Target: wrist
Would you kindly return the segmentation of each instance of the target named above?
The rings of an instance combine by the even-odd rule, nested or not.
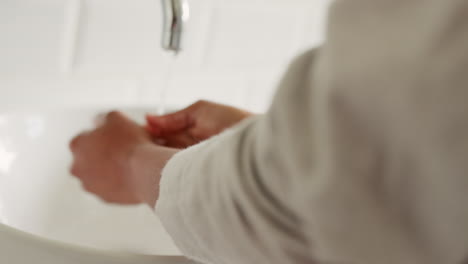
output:
[[[147,144],[143,144],[135,148],[131,156],[130,167],[130,171],[131,175],[130,178],[133,182],[131,183],[134,187],[135,194],[142,202],[147,204],[153,209],[159,196],[159,185],[163,168],[173,155],[174,155],[179,151],[176,149],[168,148],[149,143]]]

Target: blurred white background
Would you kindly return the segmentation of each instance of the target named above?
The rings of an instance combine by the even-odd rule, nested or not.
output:
[[[201,98],[227,103],[257,111],[263,111],[267,108],[278,82],[292,57],[304,50],[320,44],[324,36],[326,10],[330,0],[190,0],[191,16],[186,34],[185,49],[171,65],[173,58],[160,48],[161,26],[160,0],[0,0],[0,108],[84,106],[105,107],[140,105],[156,105],[162,88],[167,86],[167,103],[174,106],[183,106]]]

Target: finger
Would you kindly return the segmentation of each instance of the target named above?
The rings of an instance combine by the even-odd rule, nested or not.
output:
[[[120,112],[118,111],[111,111],[107,113],[106,118],[105,116],[106,121],[111,121],[120,120],[126,117]]]
[[[151,135],[154,137],[162,136],[160,134],[160,130],[153,126],[148,123],[145,126],[144,124],[144,129]]]
[[[72,175],[78,178],[79,178],[80,172],[79,168],[76,163],[75,161],[71,166],[69,170]]]
[[[121,112],[117,111],[112,111],[106,114],[105,121],[107,127],[112,127],[112,129],[116,129],[118,127],[123,127],[121,126],[128,127],[132,127],[144,130],[144,128],[137,123]]]
[[[76,156],[69,168],[69,173],[73,176],[82,181],[85,179],[88,172],[86,170],[86,163],[78,157],[78,159]]]
[[[151,131],[154,136],[160,136],[181,131],[187,128],[189,125],[188,119],[186,114],[182,112],[175,113],[163,116],[147,116],[146,119]]]
[[[100,127],[101,126],[105,123],[106,119],[106,115],[107,116],[105,113],[101,113],[97,115],[96,116],[94,119],[94,124],[96,127]]]
[[[191,106],[187,108],[177,112],[165,115],[160,116],[148,115],[146,117],[147,122],[151,129],[152,134],[156,136],[161,136],[166,134],[178,132],[183,130],[189,127],[192,123],[191,117],[194,110]]]
[[[177,133],[179,134],[175,134],[165,137],[164,136],[165,143],[164,145],[168,147],[177,148],[186,148],[195,144],[199,142],[190,135],[191,134],[185,133]]]
[[[80,144],[80,143],[84,137],[85,137],[91,132],[87,131],[84,131],[76,136],[70,141],[69,146],[70,150],[73,152],[75,152]]]

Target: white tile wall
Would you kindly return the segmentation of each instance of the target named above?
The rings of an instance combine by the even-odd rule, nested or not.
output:
[[[205,64],[214,67],[228,67],[238,69],[253,69],[283,62],[294,54],[294,46],[299,40],[301,25],[303,17],[298,15],[300,11],[296,5],[292,5],[287,2],[258,3],[254,2],[248,4],[244,1],[239,1],[223,2],[219,1],[214,4],[212,11],[212,22],[210,26],[208,41],[205,46]],[[243,54],[238,52],[243,50]]]
[[[157,104],[163,88],[167,88],[166,97],[169,104],[181,106],[203,98],[245,107],[255,111],[263,111],[267,108],[275,88],[291,57],[305,49],[317,45],[322,41],[326,10],[329,0],[191,0],[191,18],[186,36],[185,49],[175,60],[160,49],[161,13],[159,0],[0,0],[0,105],[28,106],[55,105],[95,105],[110,106],[144,104]]]
[[[61,35],[64,16],[63,11],[65,2],[60,0],[23,0],[19,1],[15,0],[0,0],[0,76],[4,79],[5,77],[18,78],[23,78],[27,75],[38,72],[47,73],[56,72],[58,65]]]
[[[154,66],[161,66],[163,55],[158,48],[160,39],[160,23],[159,18],[160,10],[159,1],[149,0],[82,0],[81,29],[79,33],[79,45],[77,52],[76,70],[95,73],[116,73],[125,74],[159,70]]]

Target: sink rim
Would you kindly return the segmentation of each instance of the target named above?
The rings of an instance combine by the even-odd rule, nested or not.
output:
[[[20,239],[25,240],[39,244],[46,247],[61,248],[70,251],[74,251],[80,254],[84,254],[99,255],[103,256],[121,258],[119,257],[144,258],[150,258],[152,259],[159,258],[163,260],[189,260],[182,255],[154,255],[134,253],[122,251],[104,249],[100,249],[78,245],[70,243],[58,241],[48,238],[37,235],[24,231],[15,228],[4,224],[0,222],[0,238],[2,234],[9,233],[14,236]]]

